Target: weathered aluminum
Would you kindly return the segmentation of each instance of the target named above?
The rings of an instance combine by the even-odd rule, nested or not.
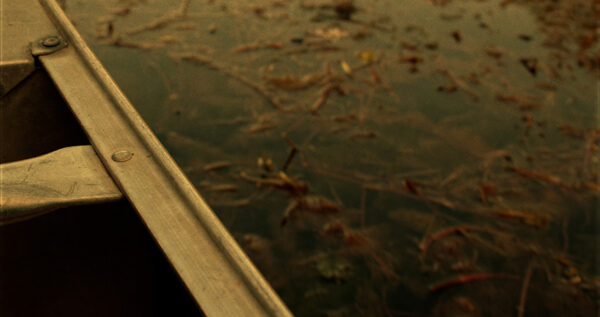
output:
[[[95,57],[54,0],[40,2],[9,0],[2,3],[5,8],[18,7],[13,13],[25,13],[25,22],[35,16],[32,26],[22,23],[20,32],[29,35],[22,37],[32,43],[42,38],[60,33],[68,46],[39,58],[82,126],[99,158],[119,188],[139,214],[200,307],[207,316],[251,316],[272,315],[283,316],[292,315],[196,191]],[[125,149],[133,154],[127,161],[114,161],[111,155]],[[40,32],[38,25],[48,25],[47,15],[55,26]],[[15,47],[23,48],[23,44],[15,40]]]
[[[3,96],[25,78],[34,71],[35,67],[32,59],[25,59],[9,60],[5,61],[1,55],[0,57],[0,69],[2,70],[0,73],[0,96]]]
[[[121,199],[123,196],[108,174],[90,145],[69,147],[41,156],[25,160],[0,165],[0,207],[0,225],[24,220],[61,208],[72,206],[115,201]]]
[[[2,70],[0,73],[0,96],[4,95],[34,71],[35,67],[33,58],[30,53],[30,49],[29,45],[39,39],[52,34],[47,32],[55,29],[47,18],[40,18],[40,11],[31,8],[29,1],[1,1],[0,18],[1,23],[0,32],[0,36],[2,47],[0,50],[0,66]]]

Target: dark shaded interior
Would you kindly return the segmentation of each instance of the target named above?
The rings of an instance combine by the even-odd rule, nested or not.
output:
[[[202,314],[194,301],[135,212],[125,200],[118,203],[70,208],[59,210],[31,220],[0,227],[0,316],[197,316]]]
[[[15,87],[0,99],[0,164],[15,161],[42,155],[67,146],[90,144],[83,131],[46,72],[42,69],[38,69],[26,79]]]
[[[198,316],[203,314],[135,211],[126,200],[116,203],[66,208],[23,222],[0,226],[0,316],[6,317],[15,316]],[[84,132],[45,71],[39,69],[0,99],[0,164],[35,157],[68,146],[89,144]]]

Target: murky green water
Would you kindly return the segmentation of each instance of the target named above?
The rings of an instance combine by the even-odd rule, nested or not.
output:
[[[597,75],[600,61],[593,4],[585,0],[479,1],[374,0],[370,1],[245,1],[193,0],[189,2],[120,0],[116,1],[67,1],[67,13],[128,97],[291,310],[299,316],[393,316],[416,315],[453,316],[594,316],[598,310],[598,163],[599,115]]]

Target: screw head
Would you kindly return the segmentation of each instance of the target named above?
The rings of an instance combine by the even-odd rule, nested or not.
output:
[[[49,48],[58,46],[60,43],[60,39],[56,36],[51,36],[44,39],[41,44],[45,47]]]
[[[114,153],[113,153],[111,157],[113,161],[118,162],[124,162],[128,161],[133,157],[133,153],[130,152],[125,150],[121,150]]]

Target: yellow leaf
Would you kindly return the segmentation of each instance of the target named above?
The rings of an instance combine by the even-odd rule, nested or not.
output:
[[[369,64],[373,62],[374,60],[374,54],[372,50],[367,50],[365,51],[361,51],[359,57],[360,55],[360,59],[366,64]]]
[[[352,75],[352,69],[346,61],[342,60],[340,63],[341,67],[346,74],[351,75]]]

